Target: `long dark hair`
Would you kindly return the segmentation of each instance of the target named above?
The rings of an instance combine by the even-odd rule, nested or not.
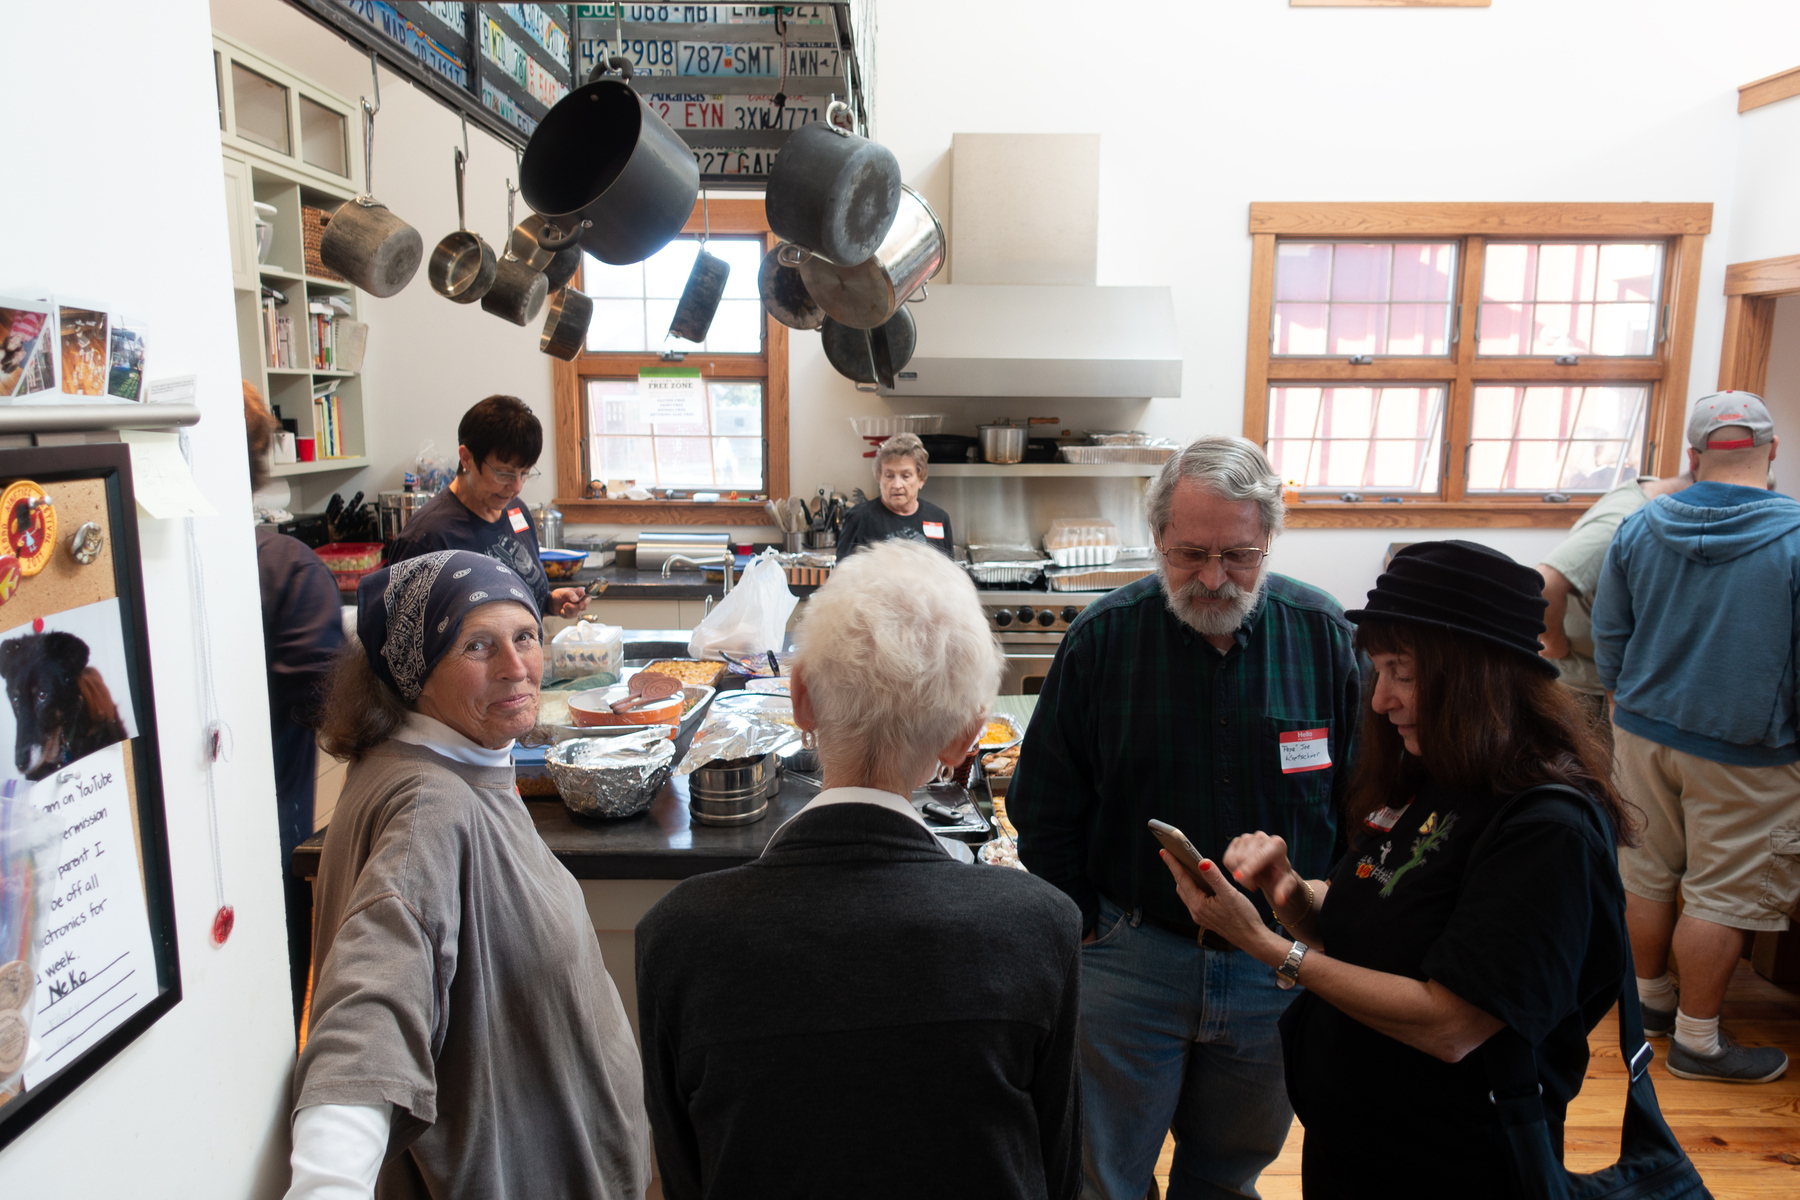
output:
[[[1637,844],[1638,812],[1619,795],[1612,783],[1610,753],[1599,731],[1568,689],[1512,652],[1466,634],[1426,624],[1369,618],[1359,625],[1355,643],[1364,653],[1408,655],[1413,659],[1418,737],[1425,759],[1407,753],[1395,725],[1373,709],[1373,674],[1366,690],[1355,766],[1346,800],[1347,818],[1355,826],[1380,807],[1406,798],[1427,777],[1457,790],[1511,796],[1536,786],[1561,783],[1586,793],[1607,816],[1621,845]]]
[[[339,649],[325,687],[319,730],[321,747],[334,758],[353,762],[359,760],[369,751],[391,738],[404,722],[409,709],[397,693],[376,675],[358,639],[351,638]]]

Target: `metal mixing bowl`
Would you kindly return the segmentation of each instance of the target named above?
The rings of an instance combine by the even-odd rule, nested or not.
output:
[[[630,817],[647,809],[669,777],[676,760],[675,747],[660,728],[635,735],[569,739],[546,749],[545,764],[567,808],[579,816],[603,818]]]

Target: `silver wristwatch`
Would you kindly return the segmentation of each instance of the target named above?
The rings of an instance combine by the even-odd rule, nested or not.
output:
[[[1298,984],[1298,972],[1308,949],[1306,943],[1295,940],[1285,960],[1276,968],[1277,984],[1281,989],[1290,989]]]

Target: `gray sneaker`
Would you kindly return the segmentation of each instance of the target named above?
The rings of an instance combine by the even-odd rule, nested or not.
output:
[[[1640,1002],[1640,1009],[1645,1037],[1667,1037],[1671,1035],[1675,1026],[1676,1009],[1661,1010]]]
[[[1670,1041],[1666,1065],[1671,1075],[1686,1079],[1755,1084],[1773,1081],[1785,1073],[1788,1065],[1788,1056],[1777,1047],[1746,1047],[1738,1045],[1722,1031],[1718,1034],[1721,1049],[1716,1055],[1704,1056],[1690,1051],[1675,1038]]]

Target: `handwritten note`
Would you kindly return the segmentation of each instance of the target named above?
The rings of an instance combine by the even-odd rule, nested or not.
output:
[[[36,1012],[32,1034],[39,1047],[26,1067],[26,1087],[35,1086],[89,1049],[155,997],[158,989],[143,889],[135,847],[124,765],[125,743],[115,743],[32,785],[30,802],[62,824],[62,841],[55,892],[39,951]]]
[[[155,519],[191,516],[212,516],[218,514],[196,483],[179,447],[179,434],[125,430],[119,436],[128,444],[131,457],[134,489],[140,515]]]

